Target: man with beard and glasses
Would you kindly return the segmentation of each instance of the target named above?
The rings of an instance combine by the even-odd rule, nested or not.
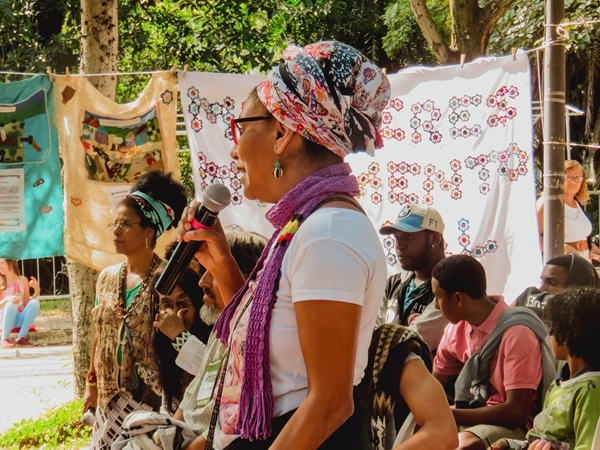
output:
[[[403,206],[395,223],[380,228],[380,234],[394,236],[396,241],[396,250],[402,271],[388,278],[382,303],[377,320],[376,327],[384,323],[396,323],[406,326],[418,332],[434,353],[442,337],[444,329],[448,322],[434,306],[434,296],[431,286],[431,275],[434,267],[445,257],[443,232],[445,226],[441,216],[437,210],[430,206],[409,203]]]
[[[219,339],[211,331],[206,347],[198,340],[191,336],[181,346],[177,364],[189,372],[193,370],[197,375],[189,385],[173,418],[186,422],[193,430],[199,436],[207,430],[209,425],[213,406],[211,395],[218,371],[220,362],[224,354],[225,348]],[[266,238],[257,233],[244,231],[241,227],[235,225],[224,229],[233,256],[237,263],[245,279],[249,276],[260,256],[267,242]],[[200,317],[206,324],[213,326],[226,305],[223,299],[218,285],[210,272],[206,271],[200,279],[199,286],[203,289],[204,295],[203,300],[204,304],[200,309]],[[183,328],[170,325],[167,333],[171,334]],[[176,323],[177,315],[173,314],[169,316]],[[175,339],[181,341],[186,338],[181,335]],[[190,448],[195,448],[193,442]]]

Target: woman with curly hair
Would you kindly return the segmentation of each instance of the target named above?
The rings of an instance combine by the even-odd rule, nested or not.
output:
[[[551,336],[553,353],[558,360],[567,361],[571,377],[567,380],[555,380],[548,391],[544,403],[544,409],[535,417],[532,429],[528,432],[529,448],[525,442],[503,439],[496,442],[491,446],[491,450],[518,449],[526,448],[539,450],[568,448],[572,450],[591,450],[596,426],[600,418],[600,327],[600,291],[588,288],[571,288],[549,299],[544,310],[544,320]],[[550,441],[559,441],[552,447]],[[565,442],[569,447],[559,446]]]
[[[156,270],[164,263],[154,252],[157,238],[165,231],[173,226],[185,207],[187,201],[185,188],[169,174],[153,171],[142,175],[132,188],[130,194],[121,201],[116,210],[113,223],[108,225],[113,233],[113,243],[117,253],[125,256],[125,262],[104,269],[99,276],[96,288],[96,306],[92,312],[95,330],[90,368],[87,376],[84,400],[84,412],[91,407],[96,407],[96,418],[92,435],[92,449],[108,449],[120,433],[123,420],[132,410],[160,410],[161,397],[156,360],[152,344],[153,324],[155,312],[150,286],[150,282]]]

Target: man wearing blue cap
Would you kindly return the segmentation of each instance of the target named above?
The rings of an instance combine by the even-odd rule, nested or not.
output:
[[[430,206],[409,203],[403,206],[394,224],[385,226],[380,229],[380,234],[387,235],[393,234],[396,241],[396,250],[402,271],[388,278],[384,296],[377,321],[377,326],[385,322],[408,326],[418,332],[433,351],[437,349],[447,322],[434,306],[434,295],[431,288],[431,275],[434,267],[445,257],[443,233],[444,223],[438,211]]]

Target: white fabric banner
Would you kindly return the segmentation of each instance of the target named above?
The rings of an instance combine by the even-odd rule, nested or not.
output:
[[[376,228],[395,220],[403,204],[410,202],[432,205],[441,213],[446,226],[444,234],[448,254],[464,253],[478,258],[487,270],[489,294],[504,294],[509,303],[526,287],[538,284],[542,266],[536,221],[529,62],[525,53],[515,57],[482,58],[466,65],[431,68],[414,67],[389,76],[392,88],[392,98],[384,114],[382,130],[385,146],[372,157],[361,153],[347,157],[360,184],[362,193],[359,199]],[[225,225],[234,223],[269,237],[273,229],[264,217],[269,206],[243,198],[243,190],[229,154],[232,144],[228,117],[239,116],[243,100],[263,77],[227,74],[179,73],[179,84],[189,139],[198,199],[207,185],[217,181],[225,183],[233,193],[233,204],[219,215]],[[381,236],[391,274],[401,270],[396,257],[393,237]]]

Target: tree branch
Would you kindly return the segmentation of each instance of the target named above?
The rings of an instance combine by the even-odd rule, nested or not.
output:
[[[480,28],[482,40],[481,44],[483,49],[486,49],[491,35],[497,23],[506,12],[514,1],[515,0],[491,0],[485,7],[480,9],[478,16],[478,24]]]
[[[433,52],[438,63],[445,64],[451,61],[453,57],[453,53],[443,39],[438,29],[431,16],[426,4],[425,0],[410,0],[410,4],[414,14],[417,23],[421,29],[422,33]]]

